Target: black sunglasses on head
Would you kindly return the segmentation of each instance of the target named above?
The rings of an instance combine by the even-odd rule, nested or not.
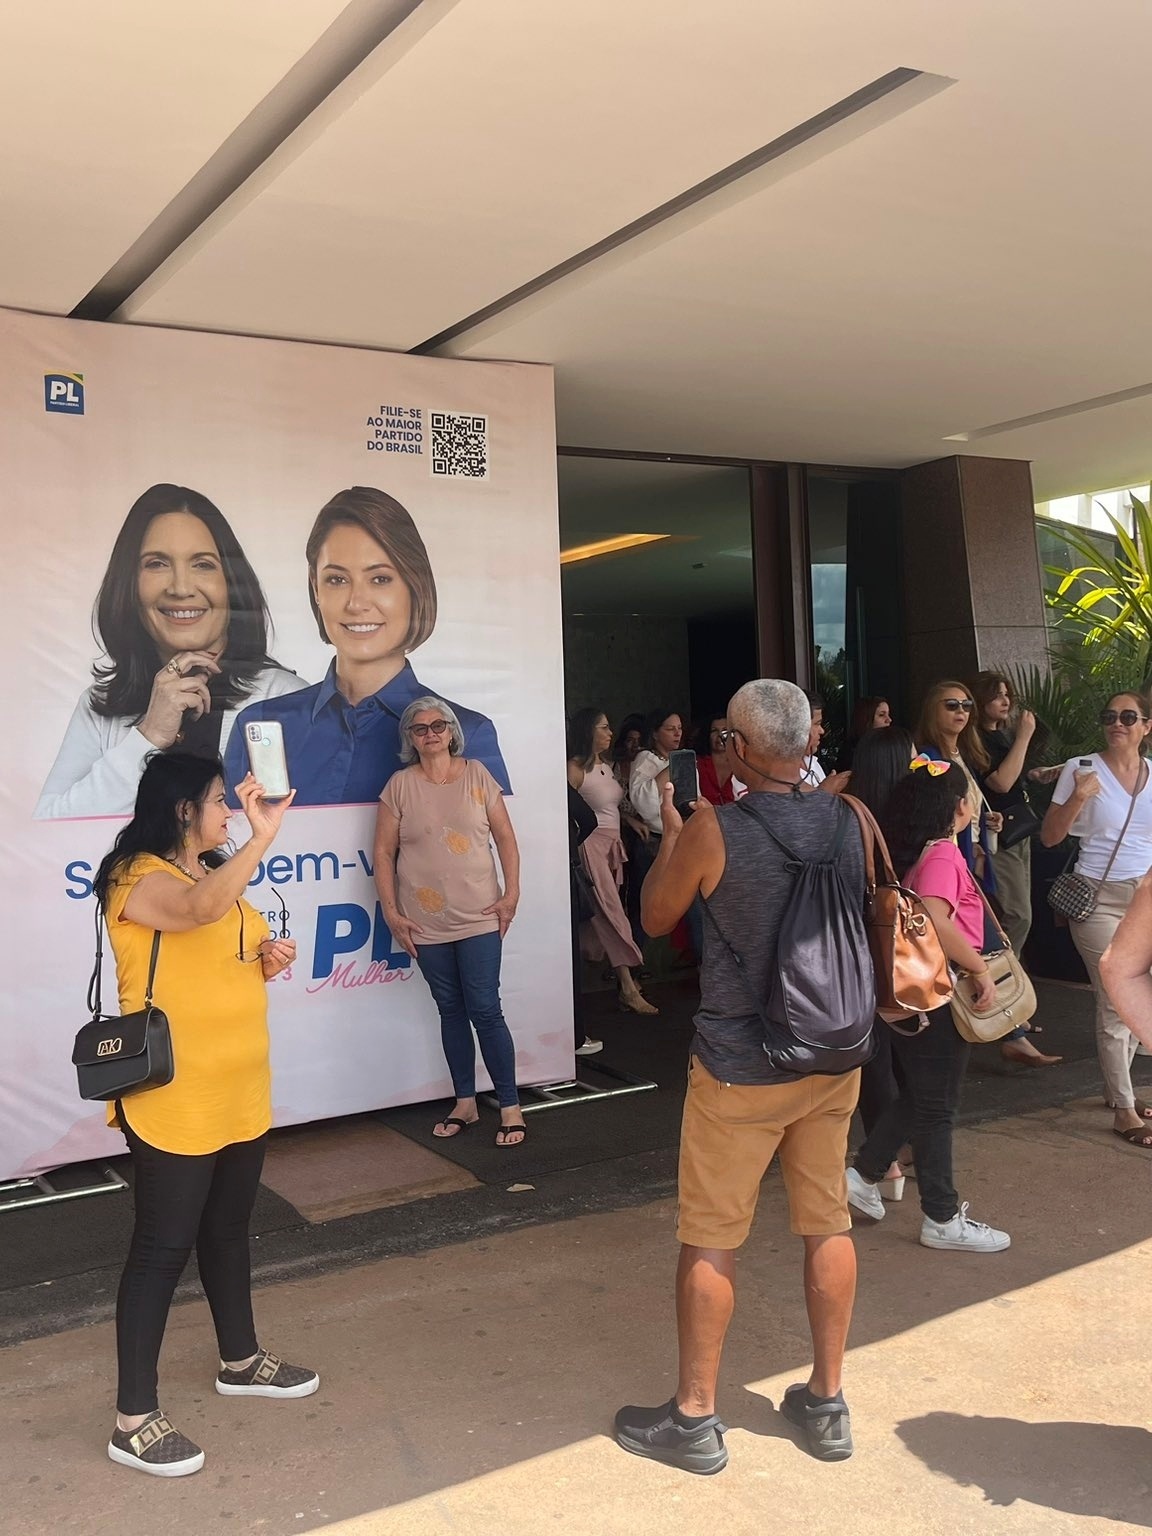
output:
[[[1119,723],[1125,727],[1132,727],[1139,721],[1146,721],[1150,718],[1132,709],[1117,711],[1113,709],[1105,709],[1100,712],[1099,721],[1104,727],[1109,727]]]

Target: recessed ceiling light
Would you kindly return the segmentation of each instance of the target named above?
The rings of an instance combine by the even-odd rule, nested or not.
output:
[[[670,536],[666,534],[632,533],[577,546],[561,551],[559,562],[563,565],[621,551],[666,539]]]

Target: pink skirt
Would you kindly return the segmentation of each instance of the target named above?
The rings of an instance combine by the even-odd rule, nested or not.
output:
[[[643,957],[633,940],[629,923],[620,898],[620,889],[626,857],[619,832],[599,826],[583,843],[580,850],[583,863],[594,889],[599,912],[581,925],[581,947],[584,957],[592,962],[607,959],[612,967],[641,965]]]

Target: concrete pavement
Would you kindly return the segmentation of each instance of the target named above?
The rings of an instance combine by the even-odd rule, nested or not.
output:
[[[1108,1119],[1096,1101],[997,1121],[958,1133],[956,1162],[972,1213],[1011,1230],[1014,1246],[1001,1256],[953,1256],[919,1248],[915,1185],[881,1225],[857,1231],[862,1283],[846,1381],[858,1451],[853,1461],[829,1468],[810,1461],[772,1405],[808,1365],[797,1242],[786,1233],[780,1179],[767,1177],[758,1225],[741,1258],[739,1307],[726,1354],[721,1412],[731,1426],[729,1469],[713,1479],[692,1477],[627,1456],[605,1434],[617,1405],[666,1399],[673,1385],[673,1207],[669,1201],[537,1227],[265,1288],[256,1297],[262,1340],[286,1357],[316,1365],[324,1380],[316,1397],[288,1404],[222,1399],[211,1390],[214,1344],[202,1301],[175,1308],[162,1364],[162,1402],[176,1423],[207,1449],[204,1472],[173,1483],[114,1467],[104,1455],[112,1404],[113,1329],[103,1323],[4,1350],[0,1476],[4,1535],[141,1536],[170,1525],[194,1535],[326,1531],[345,1536],[430,1536],[506,1532],[644,1536],[689,1524],[748,1536],[795,1527],[859,1536],[965,1532],[1105,1533],[1152,1529],[1152,1402],[1145,1394],[1152,1228],[1152,1161],[1106,1134]]]

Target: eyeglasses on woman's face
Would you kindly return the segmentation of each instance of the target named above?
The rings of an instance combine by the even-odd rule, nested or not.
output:
[[[969,714],[973,711],[974,703],[971,699],[948,698],[941,701],[943,707],[947,712]]]
[[[1144,715],[1133,709],[1126,709],[1119,711],[1112,709],[1105,709],[1100,712],[1099,723],[1106,727],[1112,727],[1118,723],[1125,727],[1130,728],[1139,722],[1147,722],[1149,717]]]
[[[436,736],[440,736],[449,729],[449,723],[441,718],[431,722],[414,724],[409,727],[410,734],[418,739],[423,739],[430,733]]]

